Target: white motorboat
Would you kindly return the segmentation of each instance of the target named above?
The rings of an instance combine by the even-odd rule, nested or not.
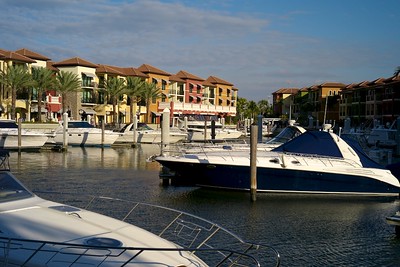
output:
[[[189,266],[260,266],[260,262],[253,256],[262,253],[264,258],[267,250],[275,255],[274,266],[279,266],[279,254],[271,247],[245,242],[233,234],[221,227],[198,217],[182,212],[158,206],[102,197],[92,197],[85,209],[43,199],[27,189],[9,171],[7,152],[0,155],[2,166],[0,173],[0,265],[13,267],[20,266],[40,267],[45,266],[69,266],[73,267],[88,266]],[[89,210],[95,206],[115,214],[118,210],[114,205],[118,202],[128,211],[121,221]],[[222,241],[229,242],[229,247],[226,243],[222,249],[214,248],[211,240],[217,238],[217,234],[225,233],[229,238],[222,237]],[[163,230],[156,234],[127,221],[135,220],[152,230],[159,222]],[[232,240],[236,240],[235,246],[242,250],[236,251],[229,249]],[[81,200],[82,195],[75,195],[73,199],[82,205]],[[158,208],[162,211],[172,212],[167,216],[160,216]],[[151,215],[156,218],[147,218]]]
[[[68,122],[67,137],[68,145],[73,146],[111,146],[117,139],[121,134],[114,132],[110,130],[103,130],[95,127],[86,121],[74,121],[72,120]],[[64,131],[63,122],[60,122],[60,126],[55,130],[55,136],[52,141],[54,143],[58,145],[62,145],[64,141]]]
[[[145,123],[138,123],[136,130],[136,143],[140,143],[155,144],[161,143],[162,138],[162,134],[161,129],[154,130],[154,129],[150,127]],[[115,142],[115,144],[133,143],[133,123],[131,123],[126,125],[119,131],[120,135]],[[169,131],[169,143],[176,143],[182,141],[187,140],[187,133],[183,132],[178,129],[170,128]]]
[[[389,225],[391,225],[395,226],[395,232],[397,236],[400,236],[400,211],[397,211],[394,215],[386,217],[386,220]]]
[[[368,146],[373,146],[385,148],[395,148],[397,145],[396,137],[397,133],[397,129],[392,128],[394,127],[387,128],[381,125],[379,125],[371,130],[371,131],[366,137]]]
[[[280,118],[263,118],[262,121],[262,135],[265,136],[270,136],[274,135],[276,130],[278,126],[278,123],[282,121],[281,120]]]
[[[313,193],[398,196],[400,189],[400,182],[390,171],[370,159],[358,148],[348,143],[332,132],[320,131],[310,132],[308,131],[270,151],[261,152],[257,150],[257,191],[264,192]],[[243,151],[232,151],[226,150],[213,152],[176,155],[165,154],[153,158],[171,172],[176,183],[182,182],[187,184],[189,183],[201,186],[241,190],[250,190],[250,155],[249,150]]]
[[[221,151],[226,150],[230,151],[235,150],[250,150],[250,144],[244,139],[239,139],[235,140],[225,140],[224,142],[214,143],[187,143],[175,147],[170,145],[171,153],[179,152],[189,153],[206,153],[212,151]],[[257,143],[257,151],[269,151],[298,136],[307,130],[299,125],[291,124],[282,130],[279,134],[274,137],[263,143]]]
[[[21,129],[20,138],[21,142],[19,146],[19,139],[18,126],[14,120],[0,119],[0,149],[7,149],[11,150],[18,149],[24,150],[31,149],[40,149],[48,140],[51,134],[47,134],[38,132],[31,130]]]
[[[198,118],[190,117],[186,120],[178,119],[178,128],[187,131],[188,135],[188,140],[195,142],[203,142],[213,140],[236,139],[242,136],[243,132],[223,126],[221,123],[216,120],[208,120],[204,119],[200,120],[201,116],[196,116]]]

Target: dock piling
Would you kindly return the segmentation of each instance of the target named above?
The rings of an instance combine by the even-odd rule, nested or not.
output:
[[[256,201],[257,183],[257,146],[258,126],[256,125],[251,125],[250,132],[250,191],[251,201],[254,202]]]

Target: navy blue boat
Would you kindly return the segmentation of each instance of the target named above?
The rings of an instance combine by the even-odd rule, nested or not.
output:
[[[367,157],[362,150],[345,141],[334,133],[322,131],[307,132],[268,152],[257,152],[257,191],[262,192],[319,193],[343,194],[378,195],[398,195],[400,191],[400,184],[398,179],[387,169]],[[183,182],[187,184],[195,184],[200,186],[242,190],[250,190],[250,151],[218,151],[220,152],[196,153],[170,156],[166,155],[156,157],[155,160],[172,172],[176,182]]]

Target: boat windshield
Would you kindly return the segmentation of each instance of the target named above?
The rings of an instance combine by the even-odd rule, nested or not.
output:
[[[68,124],[68,128],[96,128],[88,122],[86,121],[69,121]]]
[[[33,194],[23,187],[10,173],[10,172],[5,171],[1,171],[0,174],[0,203],[27,198],[33,196]]]
[[[18,126],[15,121],[7,120],[1,120],[0,123],[0,128],[15,129],[19,128],[18,127]]]

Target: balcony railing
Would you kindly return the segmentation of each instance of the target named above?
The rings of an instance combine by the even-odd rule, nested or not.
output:
[[[190,112],[215,112],[232,113],[236,114],[236,107],[232,106],[225,106],[208,104],[204,104],[184,103],[174,102],[174,111],[177,112],[183,111]],[[160,102],[159,105],[158,110],[163,110],[170,107],[170,103],[168,102]]]

